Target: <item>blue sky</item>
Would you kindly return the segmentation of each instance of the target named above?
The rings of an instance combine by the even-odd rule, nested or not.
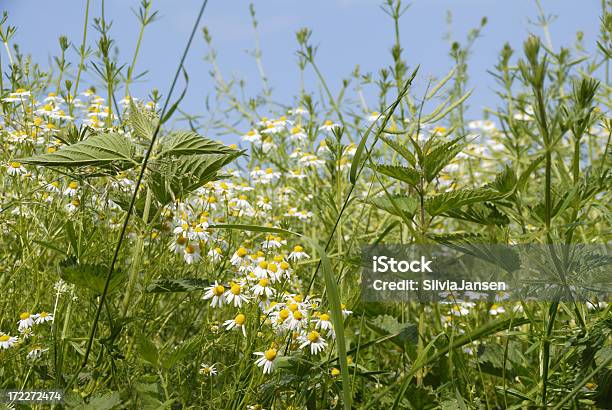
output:
[[[363,72],[376,72],[391,62],[389,50],[393,40],[391,20],[379,9],[379,0],[255,0],[264,67],[273,89],[273,99],[289,105],[299,88],[299,76],[296,64],[296,48],[295,31],[305,26],[313,29],[312,42],[319,46],[317,60],[332,89],[337,90],[342,80],[359,64]],[[451,68],[452,62],[448,54],[450,43],[443,37],[448,33],[447,10],[453,15],[451,32],[454,39],[464,40],[469,30],[477,25],[483,16],[488,17],[488,23],[476,45],[470,61],[470,85],[476,89],[470,100],[469,114],[474,118],[479,115],[483,107],[494,105],[494,81],[486,71],[494,65],[502,45],[507,41],[515,48],[519,48],[529,32],[542,34],[541,29],[529,22],[538,19],[535,0],[414,0],[402,20],[400,31],[406,59],[411,66],[421,64],[420,81],[426,81],[429,75],[441,76]],[[15,39],[27,53],[43,66],[48,66],[51,57],[59,52],[58,37],[64,33],[77,46],[81,41],[85,0],[3,0],[3,8],[9,12],[9,23],[19,28]],[[145,80],[133,87],[135,96],[146,96],[154,86],[164,92],[168,88],[201,0],[154,0],[154,9],[159,10],[159,19],[150,26],[145,35],[136,71],[149,70]],[[234,75],[247,81],[249,94],[262,89],[255,63],[249,52],[254,45],[247,0],[210,0],[202,24],[209,27],[218,55],[219,64],[226,77]],[[541,0],[546,13],[558,16],[551,28],[553,47],[572,46],[579,30],[584,32],[584,41],[588,49],[593,50],[597,36],[601,4],[599,0]],[[210,66],[203,58],[207,50],[200,30],[185,65],[190,77],[190,90],[181,107],[189,113],[205,114],[204,99],[214,91],[209,72]],[[113,20],[111,34],[117,41],[121,60],[130,61],[137,37],[138,23],[130,8],[138,8],[138,0],[106,0],[107,19]],[[92,14],[99,15],[101,0],[92,0]],[[93,45],[98,34],[90,28],[88,44]],[[306,78],[307,84],[314,84],[314,78],[310,72]],[[73,51],[70,56],[74,62],[78,59]]]

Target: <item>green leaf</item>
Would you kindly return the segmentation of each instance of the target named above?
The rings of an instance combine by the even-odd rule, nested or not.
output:
[[[441,215],[452,209],[460,208],[462,206],[480,202],[489,201],[504,197],[504,195],[492,189],[486,188],[478,188],[474,189],[465,189],[455,190],[436,195],[427,200],[425,204],[426,211],[432,216]]]
[[[90,289],[100,296],[103,292],[108,272],[108,267],[104,265],[94,264],[83,264],[77,263],[76,258],[72,257],[63,261],[60,265],[60,277],[65,281],[73,284],[78,287]],[[109,292],[111,292],[119,287],[125,281],[126,276],[122,271],[115,269],[114,273],[109,285]]]
[[[519,178],[517,185],[517,190],[523,191],[529,178],[534,171],[540,163],[544,160],[545,156],[542,155],[538,157],[530,163],[528,167],[522,172]]]
[[[104,394],[99,394],[95,396],[90,399],[89,403],[84,404],[74,407],[75,409],[84,410],[110,410],[120,405],[121,404],[121,400],[119,392],[111,392]]]
[[[452,218],[459,219],[484,225],[506,226],[511,222],[505,214],[501,213],[495,205],[488,203],[477,203],[469,205],[464,209],[452,209],[446,212],[445,215]]]
[[[507,164],[506,164],[501,172],[497,174],[494,182],[489,185],[492,188],[502,193],[513,193],[518,183],[518,180],[516,174],[512,168]]]
[[[446,165],[448,165],[463,148],[463,144],[460,144],[464,137],[459,137],[449,141],[438,145],[425,155],[423,166],[427,182],[431,182]]]
[[[51,167],[66,167],[71,168],[76,167],[87,166],[108,167],[119,170],[126,169],[138,165],[140,160],[136,147],[123,135],[115,133],[105,133],[92,136],[84,140],[62,148],[55,152],[17,160],[23,163],[40,166]]]
[[[167,293],[188,292],[202,290],[210,286],[210,282],[208,280],[197,278],[171,278],[167,279],[157,279],[147,286],[146,291],[149,293]]]
[[[168,134],[163,140],[161,145],[161,149],[158,155],[159,157],[172,156],[179,156],[199,154],[235,154],[239,152],[225,145],[211,140],[191,131],[180,131]]]
[[[417,186],[420,180],[420,173],[414,168],[396,165],[377,164],[374,170],[397,180],[405,182],[414,187]]]
[[[135,136],[147,140],[151,140],[155,131],[158,119],[152,115],[150,119],[147,115],[136,106],[132,99],[130,99],[130,109],[128,118],[128,122],[134,132]]]
[[[381,135],[380,138],[396,152],[410,163],[414,168],[416,165],[416,160],[413,154],[409,151],[407,147],[392,139],[388,137]]]
[[[241,153],[235,150],[233,154],[187,155],[176,157],[168,156],[164,158],[157,159],[151,163],[150,168],[152,171],[149,181],[149,185],[157,199],[164,205],[185,196],[195,189],[217,178],[217,173],[222,167],[235,159]]]
[[[340,294],[330,261],[324,249],[313,239],[307,238],[313,247],[316,249],[321,261],[327,296],[332,322],[336,336],[336,348],[340,365],[343,403],[345,410],[351,409],[352,405],[352,392],[349,375],[344,330],[344,321],[342,313]]]
[[[400,194],[392,195],[392,201],[387,195],[368,198],[366,202],[380,209],[397,216],[402,217],[397,208],[403,212],[405,217],[409,219],[413,217],[416,211],[418,203],[415,197]],[[393,202],[395,202],[395,207]]]
[[[159,366],[159,352],[157,347],[154,342],[150,339],[146,337],[141,337],[137,339],[138,352],[141,358],[156,368],[160,367]]]
[[[395,101],[385,111],[385,116],[380,126],[377,131],[373,145],[375,145],[379,137],[384,130],[389,120],[405,95],[408,91],[418,71],[418,67],[413,72],[410,78],[406,82]],[[353,158],[349,174],[350,183],[355,184],[357,179],[357,173],[362,161],[362,156],[370,133],[378,121],[374,121],[368,128],[364,134],[358,145]],[[367,151],[367,156],[369,157],[371,151]]]

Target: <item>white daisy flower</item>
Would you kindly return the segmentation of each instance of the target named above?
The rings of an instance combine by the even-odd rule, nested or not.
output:
[[[232,282],[229,289],[224,294],[226,300],[228,304],[232,304],[236,307],[241,307],[243,303],[247,303],[249,299],[243,292],[243,287],[245,286],[235,282]]]
[[[52,322],[54,319],[54,315],[50,313],[43,311],[39,313],[32,316],[33,319],[35,324],[42,324],[46,322]]]
[[[208,253],[207,254],[211,259],[213,262],[217,262],[223,259],[223,253],[221,248],[217,247],[210,249]]]
[[[11,347],[16,343],[17,343],[18,339],[17,337],[13,337],[4,333],[0,332],[0,349],[7,349]]]
[[[262,352],[256,352],[253,354],[260,357],[254,363],[259,367],[263,367],[263,374],[270,374],[274,369],[274,363],[278,355],[277,349],[272,348]]]
[[[202,363],[198,372],[202,375],[206,377],[213,377],[217,375],[218,373],[217,368],[216,370],[215,364],[209,365]]]
[[[323,125],[320,126],[319,129],[321,131],[331,132],[334,128],[339,127],[339,125],[330,120],[326,120]]]
[[[279,237],[276,237],[272,235],[267,235],[266,240],[261,243],[262,248],[265,249],[277,249],[281,247],[282,245],[281,241],[283,240]]]
[[[237,329],[241,330],[244,336],[246,337],[246,330],[245,325],[246,321],[246,317],[244,314],[240,313],[233,319],[225,321],[223,325],[226,329],[227,330]]]
[[[44,352],[48,351],[48,349],[43,349],[42,346],[38,345],[33,345],[29,350],[27,355],[27,359],[30,360],[36,360],[40,358]]]
[[[302,259],[306,259],[311,257],[310,256],[304,252],[304,250],[302,246],[296,245],[293,250],[288,257],[288,259],[294,261],[298,261]]]
[[[273,289],[270,285],[270,280],[267,278],[263,278],[258,281],[258,282],[252,289],[254,295],[259,296],[264,295],[268,298],[273,296],[275,292],[274,287]]]
[[[505,309],[503,306],[495,304],[493,304],[488,311],[490,315],[495,316],[499,315],[500,314],[505,313]]]
[[[195,244],[189,244],[185,246],[183,257],[184,255],[184,259],[187,264],[191,264],[197,262],[201,259],[200,250],[199,246]]]
[[[310,348],[310,352],[312,355],[316,355],[327,347],[327,343],[321,335],[316,330],[312,330],[307,334],[303,335],[299,338],[302,343],[300,346],[301,349],[308,347]]]
[[[16,176],[23,175],[27,173],[26,169],[22,166],[20,162],[13,161],[15,162],[12,162],[8,165],[7,170],[8,174],[12,176]]]
[[[24,329],[30,328],[34,323],[34,317],[28,312],[24,312],[20,314],[20,320],[16,323],[18,323],[18,327],[20,331]]]
[[[256,143],[261,141],[261,136],[257,130],[250,130],[240,138],[246,142]]]
[[[75,196],[78,192],[79,187],[79,183],[76,181],[71,181],[68,185],[68,187],[64,190],[63,194],[66,196]]]
[[[206,291],[203,297],[204,300],[212,299],[210,304],[212,308],[218,307],[222,307],[225,302],[225,295],[224,297],[225,290],[224,286],[215,281],[214,285],[213,285],[206,289]]]

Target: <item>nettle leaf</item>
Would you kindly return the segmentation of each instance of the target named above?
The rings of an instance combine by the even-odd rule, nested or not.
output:
[[[438,145],[425,155],[423,163],[423,168],[425,172],[425,177],[428,183],[437,177],[440,171],[453,160],[458,153],[463,149],[463,144],[460,144],[464,137],[459,137],[457,138],[442,144]]]
[[[379,172],[390,177],[407,183],[412,186],[418,185],[420,178],[420,173],[416,169],[409,167],[394,165],[379,164],[375,166],[375,171]]]
[[[66,167],[70,168],[77,167],[86,166],[109,167],[119,169],[126,169],[138,165],[140,160],[136,146],[123,135],[116,133],[104,133],[91,136],[85,140],[76,143],[62,148],[55,152],[18,160],[23,163],[48,167]]]
[[[414,167],[416,166],[416,160],[413,154],[409,151],[407,147],[392,139],[381,135],[380,138],[396,152],[406,160]]]
[[[235,154],[240,152],[221,143],[216,142],[191,131],[170,132],[163,140],[158,157],[191,155],[200,154]]]
[[[403,212],[405,217],[409,219],[413,217],[416,211],[418,205],[416,197],[411,197],[399,194],[392,195],[393,201],[387,196],[384,196],[368,198],[366,202],[372,205],[393,215],[403,217],[398,212],[397,207]],[[396,206],[393,203],[394,202]]]
[[[508,225],[510,221],[506,215],[499,211],[495,205],[488,203],[478,203],[469,205],[464,209],[452,209],[446,212],[444,215],[450,217],[480,224],[502,226]]]
[[[453,209],[456,209],[466,205],[503,198],[506,195],[489,188],[477,188],[475,189],[463,189],[455,190],[436,195],[432,197],[425,202],[425,210],[432,216],[441,215]]]
[[[130,110],[128,120],[129,124],[137,137],[147,140],[151,140],[157,126],[158,119],[154,113],[148,114],[144,112],[130,99]]]
[[[60,277],[67,282],[76,285],[77,287],[90,289],[97,294],[102,294],[108,272],[108,266],[97,264],[79,264],[73,256],[60,263]],[[109,286],[109,291],[111,292],[117,289],[126,279],[126,275],[120,270],[115,270],[111,279]]]
[[[161,279],[155,280],[147,286],[146,291],[149,293],[169,293],[188,292],[202,290],[210,286],[210,282],[208,280],[196,278],[172,278],[170,279]]]
[[[149,185],[157,199],[163,204],[169,203],[188,194],[195,189],[210,181],[217,179],[217,172],[225,165],[232,161],[243,153],[234,150],[231,154],[197,155],[185,155],[178,157],[172,157],[170,156],[152,161],[150,168],[152,173],[149,179]]]
[[[518,179],[516,174],[514,170],[507,164],[506,164],[501,172],[496,175],[495,181],[488,185],[490,187],[502,193],[512,193],[516,188],[518,183]]]

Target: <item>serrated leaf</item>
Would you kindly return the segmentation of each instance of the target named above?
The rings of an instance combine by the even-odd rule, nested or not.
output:
[[[437,177],[439,172],[454,159],[457,154],[462,150],[463,146],[460,142],[462,141],[464,137],[459,137],[439,145],[426,154],[423,163],[423,168],[425,172],[425,177],[428,183]]]
[[[108,266],[97,264],[78,264],[75,258],[69,258],[60,263],[60,277],[65,281],[78,287],[90,289],[97,294],[102,294],[105,284],[108,271]],[[109,292],[111,292],[119,287],[123,283],[126,278],[125,274],[120,270],[115,269],[109,285]]]
[[[408,219],[412,218],[416,211],[418,205],[416,198],[407,196],[405,195],[397,194],[393,196],[393,200],[397,206],[404,214]],[[380,196],[378,197],[369,198],[365,201],[372,205],[393,215],[402,217],[394,206],[390,199],[386,196]]]
[[[416,165],[416,160],[413,154],[409,151],[407,147],[392,139],[382,135],[379,137],[396,152],[410,163],[414,168]]]
[[[153,161],[150,167],[152,171],[149,181],[149,185],[157,199],[164,205],[185,196],[195,189],[212,180],[216,179],[217,173],[222,167],[236,158],[241,152],[235,151],[230,154],[196,155],[185,155],[178,157],[169,156]]]
[[[210,286],[210,282],[208,280],[196,278],[172,278],[170,279],[161,279],[155,280],[147,286],[146,291],[149,293],[167,293],[188,292],[202,290]]]
[[[147,140],[151,140],[155,131],[157,119],[153,118],[148,118],[135,104],[131,98],[130,101],[130,110],[128,120],[129,124],[137,137]]]
[[[135,166],[139,164],[136,146],[129,141],[125,136],[115,133],[105,133],[92,136],[84,140],[62,148],[55,152],[17,160],[23,163],[40,166],[51,167],[66,167],[70,168],[85,166],[111,167],[120,170]]]
[[[239,152],[225,145],[211,140],[191,131],[181,131],[168,134],[162,142],[160,151],[158,157],[173,156],[177,156],[201,154],[234,154]]]
[[[494,182],[490,184],[490,187],[500,192],[505,193],[510,193],[514,191],[518,183],[518,180],[516,174],[512,168],[507,164],[506,164],[501,172],[496,175]]]
[[[464,209],[452,209],[446,212],[445,215],[454,218],[485,225],[489,225],[504,226],[509,224],[510,220],[505,214],[501,213],[495,205],[487,203],[477,203],[469,205]]]
[[[375,167],[375,171],[379,172],[392,178],[405,182],[414,187],[419,184],[420,178],[420,173],[414,168],[396,165],[377,164]]]
[[[480,202],[489,201],[504,197],[504,195],[494,190],[487,188],[478,188],[474,189],[465,189],[455,190],[436,195],[432,197],[425,202],[425,210],[432,216],[440,215],[450,210],[462,207],[462,206]]]

